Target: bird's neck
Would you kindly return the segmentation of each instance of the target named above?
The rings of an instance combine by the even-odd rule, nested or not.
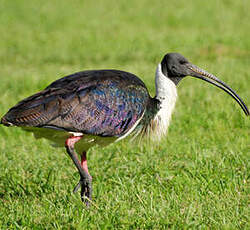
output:
[[[156,123],[156,132],[154,136],[158,139],[159,139],[164,135],[166,134],[171,118],[172,113],[174,109],[177,97],[177,90],[176,86],[173,81],[172,81],[166,76],[162,73],[162,71],[161,64],[159,64],[156,70],[155,80],[156,92],[156,97],[160,102],[160,106],[158,111],[155,116],[154,120],[152,122]]]
[[[146,111],[142,119],[135,130],[132,139],[134,139],[137,137],[146,137],[154,141],[160,141],[162,137],[166,134],[170,121],[177,97],[177,91],[176,86],[173,81],[172,81],[166,76],[162,72],[161,68],[161,64],[159,64],[156,70],[155,81],[156,90],[156,94],[155,98],[150,98]]]

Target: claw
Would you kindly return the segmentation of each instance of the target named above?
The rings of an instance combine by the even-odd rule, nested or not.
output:
[[[80,188],[82,183],[81,184],[81,179],[75,187],[73,191],[73,193],[76,193],[79,189]]]
[[[75,194],[79,189],[80,187],[81,189],[81,198],[82,202],[83,202],[87,205],[85,206],[89,206],[92,199],[92,185],[91,181],[92,179],[89,175],[89,178],[85,179],[81,178],[78,183],[75,187],[73,191]]]
[[[90,205],[90,203],[92,199],[92,189],[91,182],[86,182],[88,183],[82,183],[81,190],[81,198],[82,202],[84,202],[88,208]]]

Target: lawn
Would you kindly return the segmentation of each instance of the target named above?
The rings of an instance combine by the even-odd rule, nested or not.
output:
[[[32,136],[17,128],[0,127],[0,229],[193,229],[249,229],[249,190],[250,122],[235,101],[222,91],[202,81],[192,78],[186,78],[178,86],[179,97],[167,137],[155,146],[144,143],[137,145],[130,145],[125,141],[103,148],[93,147],[89,153],[89,169],[93,177],[93,205],[88,209],[81,203],[79,194],[73,194],[72,190],[80,177],[64,149],[54,148],[45,140],[35,140]],[[244,100],[250,107],[250,28],[249,1],[220,0],[200,1],[173,0],[167,1],[137,0],[84,1],[76,0],[67,1],[57,0],[51,1],[25,0],[0,0],[0,90],[1,94],[0,116],[4,115],[8,109],[22,99],[44,88],[56,79],[81,70],[110,68],[128,71],[138,75],[147,85],[152,96],[154,95],[154,75],[156,67],[166,52],[180,52],[193,63],[211,72],[230,85]]]

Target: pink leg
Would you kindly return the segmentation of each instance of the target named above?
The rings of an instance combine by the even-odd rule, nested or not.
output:
[[[75,186],[74,192],[76,192],[81,186],[81,197],[83,202],[88,206],[90,205],[89,201],[91,200],[92,188],[91,182],[92,180],[88,172],[86,156],[86,152],[85,154],[83,154],[81,162],[79,161],[76,153],[75,152],[74,147],[75,143],[79,141],[82,137],[83,136],[76,136],[78,137],[73,136],[71,137],[70,137],[66,140],[65,145],[67,152],[73,161],[79,172],[80,176],[80,180],[76,187]]]
[[[87,163],[87,158],[86,154],[88,154],[84,151],[81,156],[81,165],[84,171],[90,176],[90,177],[92,181],[92,178],[90,174],[89,173]]]
[[[65,146],[68,147],[74,148],[75,143],[79,141],[83,136],[72,136],[68,138],[65,142]]]

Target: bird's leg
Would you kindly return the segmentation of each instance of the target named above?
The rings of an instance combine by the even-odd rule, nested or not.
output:
[[[79,172],[81,178],[79,183],[78,184],[75,188],[74,191],[77,191],[80,186],[81,186],[81,198],[84,203],[85,203],[88,207],[90,203],[89,202],[91,199],[92,191],[92,187],[91,183],[92,179],[88,172],[89,171],[84,169],[87,167],[87,160],[86,162],[86,166],[83,167],[84,164],[80,163],[75,152],[74,147],[75,143],[79,141],[82,137],[83,136],[74,136],[68,138],[65,143],[66,150],[69,155],[73,161]],[[86,152],[85,154],[85,160],[86,158]]]
[[[80,181],[82,181],[81,192],[81,198],[84,199],[84,196],[87,196],[91,201],[92,197],[92,189],[90,186],[90,189],[85,186],[83,186],[84,182],[82,177],[81,177]],[[88,171],[87,160],[86,153],[85,150],[82,154],[81,159],[81,165],[83,169],[88,175],[89,181],[90,181],[90,185],[91,185],[92,179],[92,178]]]
[[[81,156],[81,165],[85,172],[86,171],[89,175],[91,179],[92,179],[92,178],[89,173],[88,171],[87,160],[87,153],[84,151]]]
[[[81,196],[83,199],[84,195],[91,198],[91,194],[87,194],[89,193],[83,185],[84,181],[84,180],[81,176],[80,180],[74,189],[73,193],[77,192],[80,187],[81,187]],[[88,171],[87,160],[87,156],[85,155],[87,155],[86,151],[84,151],[81,156],[81,166],[86,173],[88,174],[90,182],[92,182],[92,178]]]

